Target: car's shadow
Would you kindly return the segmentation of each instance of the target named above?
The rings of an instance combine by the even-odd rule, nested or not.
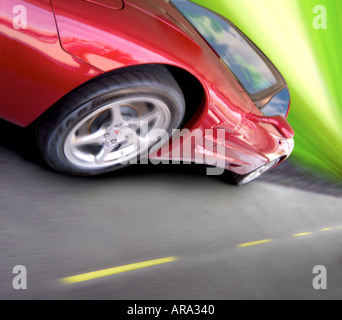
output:
[[[342,197],[342,182],[332,180],[319,173],[308,170],[300,166],[290,159],[264,175],[257,180],[270,183],[317,193],[330,195],[338,197]],[[155,165],[150,163],[142,165],[132,165],[116,171],[99,176],[81,178],[94,180],[111,179],[115,177],[134,176],[138,176],[146,178],[156,175],[170,176],[181,175],[192,177],[201,177],[207,176],[206,179],[212,179],[228,185],[235,185],[228,171],[218,176],[207,175],[207,170],[208,166],[195,164],[163,164]],[[33,127],[23,128],[14,125],[0,119],[0,146],[9,150],[15,153],[26,161],[41,167],[42,170],[51,171],[51,170],[40,157],[35,141]]]
[[[52,172],[52,170],[48,167],[40,156],[39,151],[36,145],[34,134],[34,129],[30,127],[26,128],[22,128],[2,120],[0,120],[0,146],[13,152],[26,161],[42,168],[40,169]],[[110,179],[114,177],[133,176],[142,176],[151,177],[151,175],[172,175],[201,176],[207,176],[207,172],[208,166],[195,164],[154,164],[149,161],[149,163],[140,165],[131,165],[119,170],[107,173],[99,176],[83,177],[80,179],[88,179],[95,180]],[[214,179],[230,185],[236,185],[228,172],[224,172],[224,174],[214,176],[210,175],[208,178]]]
[[[21,157],[25,159],[26,161],[42,165],[43,163],[42,159],[39,156],[37,148],[34,139],[34,129],[30,127],[24,128],[17,126],[5,121],[0,119],[0,146],[10,150],[17,154]]]

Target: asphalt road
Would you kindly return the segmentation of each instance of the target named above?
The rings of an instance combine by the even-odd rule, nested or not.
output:
[[[87,178],[68,177],[51,171],[41,164],[25,131],[0,121],[0,299],[206,299],[342,299],[342,188],[301,175],[287,165],[246,186],[236,187],[223,177],[205,176],[205,167],[193,165],[171,166],[134,166],[123,171],[101,177]],[[71,284],[64,283],[60,280],[66,277],[173,256],[172,261]],[[15,276],[12,268],[17,265],[24,265],[27,271],[27,290],[15,290],[11,284]],[[318,264],[327,268],[327,290],[313,289],[313,269]]]

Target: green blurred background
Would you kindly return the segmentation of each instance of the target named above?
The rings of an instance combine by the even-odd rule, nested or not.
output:
[[[196,2],[225,16],[247,35],[271,60],[283,74],[289,86],[291,94],[291,109],[288,119],[295,130],[295,148],[291,158],[299,165],[338,180],[342,180],[342,0],[209,0],[194,0]]]

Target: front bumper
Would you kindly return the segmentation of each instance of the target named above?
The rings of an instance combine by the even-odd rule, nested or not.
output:
[[[287,121],[282,116],[270,117],[262,117],[250,115],[242,127],[236,132],[227,136],[226,132],[222,129],[217,129],[212,136],[205,135],[203,144],[197,144],[195,157],[192,161],[198,163],[204,163],[213,166],[226,169],[236,174],[243,175],[247,174],[276,159],[280,159],[279,164],[289,157],[294,148],[293,130]]]

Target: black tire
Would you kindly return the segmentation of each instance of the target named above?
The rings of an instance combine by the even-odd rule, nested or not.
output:
[[[139,107],[144,109],[148,116],[151,100],[156,98],[156,105],[152,108],[163,107],[163,112],[172,115],[165,121],[165,129],[170,137],[172,130],[180,127],[185,113],[185,104],[183,94],[177,83],[166,67],[155,65],[125,69],[100,77],[81,86],[66,96],[47,112],[37,126],[37,144],[43,158],[50,167],[60,172],[73,175],[96,175],[122,168],[128,164],[115,163],[114,165],[92,166],[71,161],[66,152],[66,144],[73,129],[99,110],[99,115],[89,120],[92,126],[106,111],[100,111],[108,105],[119,104],[114,108],[119,109],[123,120],[122,108],[129,108],[128,112],[135,112],[140,115]],[[119,105],[120,101],[134,101],[137,105],[132,106],[127,104],[123,107]],[[121,142],[118,148],[123,148],[124,142]],[[158,113],[155,112],[154,117],[158,118]],[[98,130],[103,129],[98,123]],[[89,128],[88,138],[91,133]],[[169,111],[165,109],[166,105]],[[158,120],[152,120],[159,123]]]

